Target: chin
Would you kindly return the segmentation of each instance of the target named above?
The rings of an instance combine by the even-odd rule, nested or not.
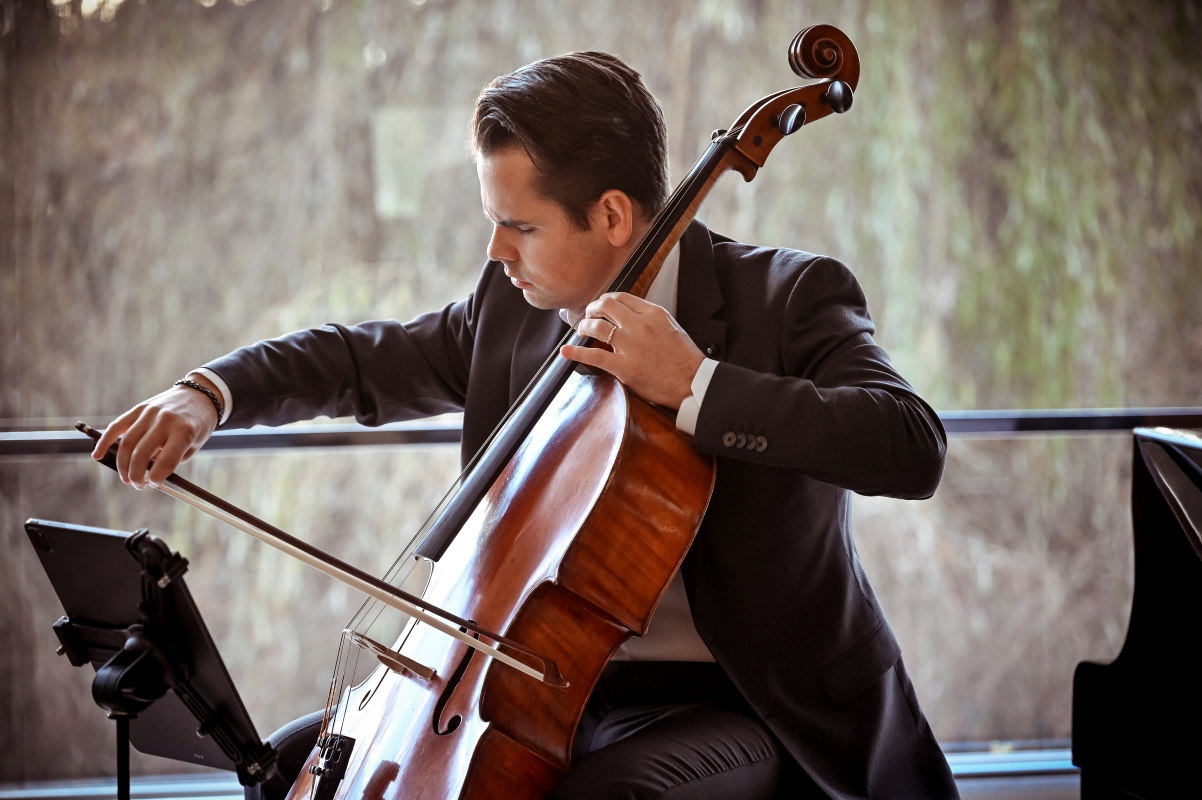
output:
[[[523,296],[527,303],[533,307],[542,310],[555,310],[564,307],[536,290],[522,289]]]

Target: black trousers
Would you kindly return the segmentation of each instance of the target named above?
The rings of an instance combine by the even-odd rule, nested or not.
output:
[[[572,767],[548,800],[763,800],[782,798],[826,798],[754,714],[716,664],[676,662],[619,662],[609,664],[590,699],[574,742]],[[246,800],[282,800],[315,744],[322,715],[318,712],[290,723],[268,739],[279,751],[279,779],[246,790]]]

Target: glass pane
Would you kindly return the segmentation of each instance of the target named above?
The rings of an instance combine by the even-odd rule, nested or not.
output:
[[[1134,571],[1130,506],[1131,436],[950,439],[946,472],[934,499],[922,502],[856,497],[853,504],[855,539],[865,570],[897,634],[920,701],[940,742],[1069,738],[1073,670],[1080,660],[1109,661],[1120,651],[1129,621]]]
[[[857,546],[867,573],[897,634],[921,702],[941,741],[1050,739],[1069,736],[1072,670],[1079,661],[1113,659],[1125,638],[1133,573],[1129,502],[1131,444],[1128,436],[952,440],[944,483],[933,499],[922,502],[856,497],[853,506]],[[25,721],[13,746],[37,777],[104,774],[110,769],[110,724],[90,701],[91,670],[75,669],[53,654],[56,642],[49,626],[62,612],[19,525],[28,515],[130,531],[145,525],[190,559],[188,582],[261,734],[323,705],[340,631],[361,601],[350,590],[157,492],[138,493],[120,485],[109,471],[80,459],[0,461],[0,522],[3,526],[0,596],[11,643],[0,656],[13,711]],[[254,513],[358,566],[381,574],[456,472],[457,448],[450,447],[284,452],[199,457],[185,472],[188,477]],[[174,771],[179,764],[141,759],[143,771]],[[70,742],[71,760],[58,759],[65,736]]]
[[[21,720],[20,726],[0,725],[0,735],[14,757],[0,768],[0,781],[75,777],[112,774],[113,725],[91,700],[92,668],[73,668],[54,652],[58,644],[51,627],[63,612],[21,526],[29,516],[127,531],[145,526],[190,560],[185,578],[262,738],[293,718],[323,708],[341,632],[364,599],[357,592],[158,491],[137,492],[121,484],[113,472],[84,458],[0,459],[0,626],[6,633],[5,647],[0,648],[0,680],[7,720]],[[180,470],[182,475],[257,516],[373,574],[383,574],[459,472],[457,446],[256,452],[249,455],[200,456]],[[134,771],[152,774],[187,770],[187,765],[134,754]],[[392,645],[404,618],[388,611],[371,636]]]

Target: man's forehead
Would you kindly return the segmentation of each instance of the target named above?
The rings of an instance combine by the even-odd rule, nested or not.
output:
[[[545,205],[549,203],[537,190],[534,180],[535,167],[526,152],[519,147],[486,154],[478,154],[476,159],[481,188],[481,196],[484,215],[499,225],[516,226],[528,223],[527,216],[546,212]]]
[[[536,170],[534,163],[523,147],[514,145],[505,147],[495,151],[477,153],[476,162],[478,174],[500,175],[529,178],[533,176]]]

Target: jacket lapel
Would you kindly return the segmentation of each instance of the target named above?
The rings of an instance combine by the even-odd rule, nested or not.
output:
[[[714,318],[725,303],[718,281],[714,261],[713,245],[708,227],[695,219],[687,228],[681,239],[681,250],[677,297],[677,321],[706,356],[720,361],[726,357],[726,322]]]
[[[525,316],[517,334],[511,359],[509,391],[509,403],[513,403],[535,375],[538,369],[569,328],[562,320],[557,311],[537,309],[527,304]]]

